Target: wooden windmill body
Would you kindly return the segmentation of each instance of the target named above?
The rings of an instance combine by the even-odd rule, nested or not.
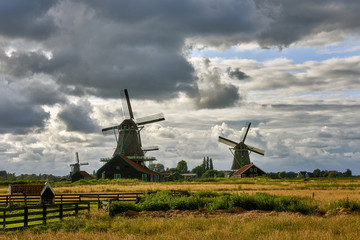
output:
[[[133,114],[127,89],[125,89],[122,93],[123,111],[125,118],[120,124],[112,127],[102,129],[103,135],[114,133],[117,143],[116,149],[113,154],[113,157],[119,154],[123,155],[140,165],[144,166],[144,161],[150,161],[157,160],[153,157],[145,157],[145,153],[148,151],[158,150],[158,147],[142,147],[140,135],[140,132],[146,124],[152,123],[165,120],[165,119],[162,113],[157,114],[135,120]]]
[[[254,152],[263,156],[265,151],[261,149],[253,147],[244,143],[250,128],[251,123],[248,123],[244,129],[242,136],[239,143],[233,141],[220,136],[218,140],[223,143],[231,147],[230,150],[234,156],[233,159],[231,170],[235,171],[239,169],[245,165],[247,165],[251,163],[250,161],[249,152]]]

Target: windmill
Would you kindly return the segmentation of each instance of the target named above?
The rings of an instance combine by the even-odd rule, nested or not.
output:
[[[250,164],[249,151],[254,152],[261,155],[264,155],[264,150],[253,147],[244,143],[247,135],[250,128],[251,123],[250,122],[246,124],[239,143],[230,140],[223,137],[219,136],[218,141],[228,145],[231,147],[230,149],[234,157],[232,165],[231,170],[237,170],[241,168],[241,167],[245,165]]]
[[[72,164],[70,164],[71,168],[70,176],[79,171],[80,171],[80,165],[89,165],[89,163],[88,162],[80,163],[79,160],[79,156],[77,151],[76,153],[76,163]]]
[[[156,122],[165,120],[163,113],[156,114],[141,118],[135,120],[133,114],[127,89],[124,89],[121,93],[121,97],[123,107],[123,111],[125,119],[118,125],[102,129],[103,134],[106,135],[113,133],[117,142],[117,146],[113,154],[113,156],[120,154],[124,155],[128,158],[141,165],[144,166],[144,161],[152,161],[156,159],[153,157],[146,157],[144,156],[146,152],[151,151],[158,150],[158,146],[146,147],[142,147],[140,136],[140,131],[143,129],[144,125]],[[102,159],[100,160],[106,162],[111,159]]]

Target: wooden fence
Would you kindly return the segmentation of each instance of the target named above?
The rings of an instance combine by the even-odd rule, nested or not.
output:
[[[53,221],[62,220],[63,218],[75,216],[81,211],[84,210],[90,211],[90,202],[77,202],[73,203],[65,203],[45,205],[38,205],[26,206],[11,208],[4,208],[0,209],[0,222],[3,230],[12,230],[35,225],[45,224],[49,221]]]
[[[138,192],[136,193],[105,193],[73,194],[59,194],[55,195],[54,203],[60,203],[79,202],[86,201],[93,202],[97,202],[99,203],[104,200],[110,200],[108,199],[123,201],[138,201],[146,193]],[[0,204],[5,205],[21,203],[26,205],[31,204],[35,204],[40,202],[40,196],[13,195],[0,195]]]

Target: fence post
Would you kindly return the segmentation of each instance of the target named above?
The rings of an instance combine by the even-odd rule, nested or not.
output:
[[[59,217],[61,221],[63,218],[63,205],[62,202],[59,206]]]
[[[75,203],[75,215],[79,214],[78,213],[78,203]]]
[[[3,213],[3,229],[7,228],[6,227],[6,210],[4,210]]]
[[[46,211],[47,211],[46,204],[43,204],[43,224],[46,225],[46,214],[47,216]]]
[[[63,195],[61,193],[61,200],[60,202],[62,205],[63,201]]]
[[[98,193],[98,209],[100,209],[101,208],[100,195]]]
[[[27,227],[28,225],[28,208],[26,205],[24,208],[24,227]]]

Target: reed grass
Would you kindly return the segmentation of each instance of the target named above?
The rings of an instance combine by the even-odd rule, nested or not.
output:
[[[85,239],[89,240],[96,239],[171,239],[204,239],[208,240],[217,239],[267,239],[271,240],[276,239],[360,239],[360,217],[351,215],[321,218],[314,216],[307,216],[295,214],[283,213],[271,214],[267,213],[259,214],[240,214],[223,217],[199,217],[187,216],[172,218],[155,218],[145,217],[133,218],[119,217],[111,218],[105,214],[97,213],[71,221],[65,221],[47,229],[39,227],[28,229],[22,232],[8,233],[0,233],[0,239],[25,239],[29,240],[38,239],[75,239],[80,240]]]

